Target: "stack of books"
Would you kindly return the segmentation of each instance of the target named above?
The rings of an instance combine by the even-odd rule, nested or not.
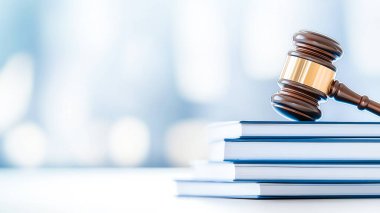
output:
[[[309,198],[380,197],[380,123],[370,122],[278,122],[256,121],[241,121],[215,124],[210,126],[208,130],[210,138],[209,146],[210,150],[208,162],[199,162],[193,165],[193,178],[182,180],[177,180],[177,192],[179,196],[221,197],[228,198],[261,198],[265,199],[284,198]]]

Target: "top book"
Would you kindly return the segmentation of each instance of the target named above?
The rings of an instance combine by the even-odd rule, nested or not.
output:
[[[209,140],[214,141],[221,140],[225,138],[229,138],[272,137],[327,137],[380,137],[380,122],[302,122],[280,121],[236,121],[232,122],[226,122],[216,123],[209,126],[208,129]]]

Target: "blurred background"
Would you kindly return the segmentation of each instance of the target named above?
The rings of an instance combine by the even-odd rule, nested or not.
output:
[[[205,158],[207,153],[204,128],[209,122],[235,120],[285,120],[271,109],[270,96],[279,89],[276,82],[291,44],[292,34],[301,29],[313,30],[330,36],[340,42],[345,52],[343,59],[337,62],[337,78],[350,85],[353,89],[380,101],[379,85],[380,73],[380,14],[377,9],[380,5],[377,1],[260,0],[246,1],[208,0],[142,0],[138,1],[126,0],[1,0],[0,8],[0,167],[153,167],[186,166],[191,160]],[[321,106],[324,121],[380,121],[373,115],[359,111],[354,107],[330,101]]]

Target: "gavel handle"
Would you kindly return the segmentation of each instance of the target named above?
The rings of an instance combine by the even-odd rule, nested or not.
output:
[[[333,82],[330,90],[328,96],[335,99],[335,100],[355,105],[359,110],[363,110],[365,109],[379,116],[380,116],[380,104],[372,100],[371,100],[366,96],[361,96],[358,94],[354,92],[345,85],[336,80],[333,81]]]

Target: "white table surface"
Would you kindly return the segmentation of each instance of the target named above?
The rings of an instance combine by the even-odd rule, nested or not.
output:
[[[2,169],[0,173],[0,212],[92,212],[176,212],[187,213],[216,212],[220,213],[227,212],[253,212],[257,213],[268,212],[316,213],[343,212],[380,212],[380,199],[325,199],[303,200],[260,200],[238,199],[194,198],[175,198],[175,185],[172,179],[185,176],[188,170],[172,169],[50,169],[30,170]]]

